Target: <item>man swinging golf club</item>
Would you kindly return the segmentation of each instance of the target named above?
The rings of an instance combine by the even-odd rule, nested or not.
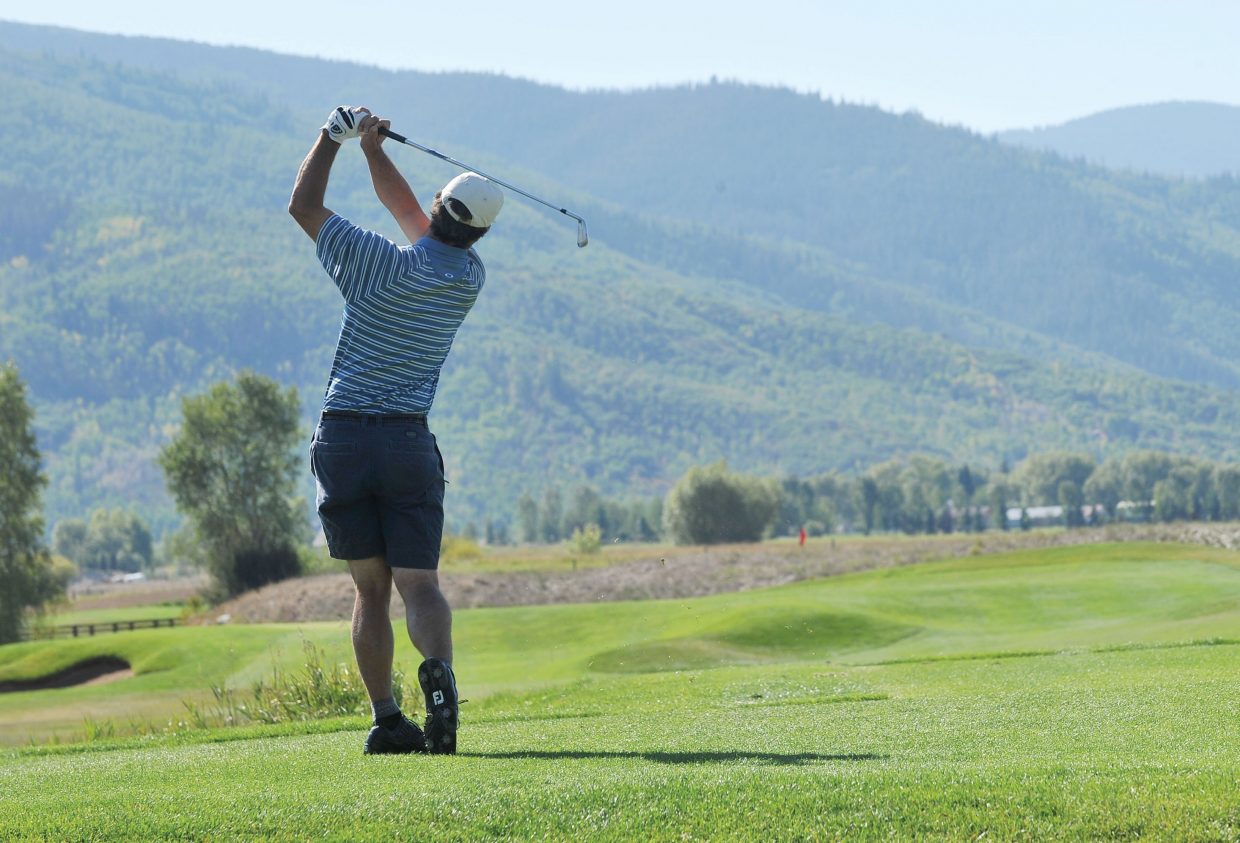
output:
[[[317,483],[317,508],[332,558],[346,560],[356,588],[351,637],[360,673],[373,705],[374,725],[365,741],[365,753],[456,752],[458,698],[452,666],[451,610],[438,585],[437,571],[443,521],[444,474],[442,457],[426,422],[442,367],[456,333],[485,282],[484,266],[471,246],[489,230],[503,204],[503,193],[490,180],[471,172],[455,177],[436,195],[428,218],[408,185],[381,148],[388,123],[363,108],[339,107],[332,112],[299,170],[288,211],[316,245],[316,255],[344,297],[343,319],[320,418],[311,445],[311,468]],[[412,244],[402,248],[374,232],[363,230],[323,206],[329,174],[342,142],[359,136],[376,193]],[[405,717],[393,697],[392,674],[394,641],[388,611],[393,583],[404,602],[409,638],[425,659],[417,672],[427,711],[424,731]]]

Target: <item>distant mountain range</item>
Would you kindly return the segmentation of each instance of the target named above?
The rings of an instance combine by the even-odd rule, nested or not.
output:
[[[0,23],[0,77],[12,114],[38,116],[0,124],[0,300],[0,357],[15,358],[32,389],[49,474],[48,509],[51,520],[102,505],[132,505],[162,530],[175,519],[153,457],[177,423],[180,397],[246,366],[300,387],[310,425],[332,356],[341,305],[306,239],[284,212],[294,174],[328,108],[339,103],[369,104],[408,135],[563,204],[590,220],[592,244],[578,251],[571,222],[514,196],[481,247],[490,279],[449,360],[433,421],[448,459],[452,522],[510,519],[518,495],[588,483],[610,496],[660,495],[691,465],[724,458],[741,471],[807,475],[921,451],[994,468],[1033,452],[1067,447],[1107,455],[1140,447],[1225,458],[1240,456],[1240,304],[1240,187],[1228,180],[1186,183],[1108,170],[905,116],[760,86],[713,84],[624,93],[574,92],[491,75],[404,73],[248,50]],[[360,153],[350,147],[333,173],[328,205],[394,238],[398,232],[373,198]],[[430,157],[400,146],[390,151],[425,200],[454,172]]]
[[[1002,132],[996,136],[1004,142],[1035,149],[1053,151],[1071,158],[1079,158],[1111,168],[1126,169],[1171,177],[1205,178],[1222,175],[1240,175],[1240,107],[1206,102],[1167,102],[1113,109],[1054,126]]]

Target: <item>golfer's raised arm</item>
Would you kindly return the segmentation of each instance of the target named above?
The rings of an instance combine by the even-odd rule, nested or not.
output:
[[[320,132],[317,140],[302,164],[297,176],[288,208],[289,212],[312,240],[317,240],[320,229],[334,213],[323,205],[330,171],[341,143],[346,139],[358,137],[359,126],[363,119],[370,116],[369,109],[361,107],[339,106],[332,111]]]
[[[329,139],[326,132],[322,132],[300,167],[289,202],[288,211],[311,239],[316,240],[321,227],[334,213],[323,205],[330,171],[340,145]]]
[[[425,235],[430,226],[430,222],[408,183],[382,149],[384,137],[378,129],[390,127],[390,121],[369,116],[363,119],[359,127],[361,146],[366,158],[377,197],[392,215],[410,242],[415,242]]]

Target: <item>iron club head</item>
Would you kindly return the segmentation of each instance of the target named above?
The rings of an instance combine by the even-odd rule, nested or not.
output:
[[[578,233],[577,244],[579,248],[583,248],[588,245],[589,240],[585,221],[582,219],[578,219]]]

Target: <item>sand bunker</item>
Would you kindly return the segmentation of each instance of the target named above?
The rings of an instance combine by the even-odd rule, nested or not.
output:
[[[0,681],[0,693],[74,687],[103,684],[135,676],[129,663],[122,659],[112,656],[104,656],[85,660],[55,673],[37,679]]]

